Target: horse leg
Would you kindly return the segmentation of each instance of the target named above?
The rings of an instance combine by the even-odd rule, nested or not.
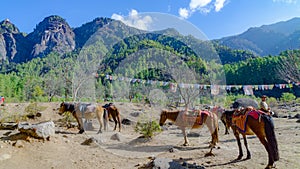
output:
[[[272,154],[272,150],[265,138],[265,137],[257,135],[258,136],[260,141],[264,146],[266,150],[268,153],[268,164],[265,169],[270,169],[272,168],[274,163],[274,159]]]
[[[214,148],[216,145],[218,141],[218,121],[216,116],[211,117],[205,116],[203,120],[205,121],[205,123],[209,130],[211,134],[211,141],[209,146],[210,148]]]
[[[114,130],[115,132],[117,125],[117,120],[115,116],[111,116],[113,117],[114,124],[115,122]]]
[[[181,129],[184,137],[184,142],[183,146],[188,146],[189,144],[189,143],[186,132],[185,128],[183,128]]]
[[[121,120],[120,115],[117,115],[117,117],[119,128],[119,132],[121,132]]]
[[[228,128],[229,128],[225,121],[224,120],[223,118],[222,120],[221,120],[225,127],[225,135],[229,134]]]
[[[245,146],[247,151],[247,155],[246,159],[251,159],[251,154],[248,148],[247,140],[246,135],[243,135],[244,143]]]
[[[239,149],[239,155],[236,160],[240,160],[242,158],[243,154],[241,143],[238,131],[236,131],[237,129],[234,130],[234,135],[236,138]]]
[[[103,116],[104,130],[107,131],[108,129],[108,120],[109,122],[108,117],[108,111],[105,109],[104,108]]]
[[[76,116],[75,115],[75,119],[76,119],[78,124],[79,134],[82,134],[84,131],[83,122],[82,118],[80,118]]]
[[[97,133],[97,134],[102,133],[103,121],[103,111],[102,113],[99,111],[96,112],[97,116],[97,117],[100,127]]]

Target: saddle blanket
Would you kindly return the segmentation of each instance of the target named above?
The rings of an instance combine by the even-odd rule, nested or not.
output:
[[[198,110],[197,110],[195,111],[181,112],[181,118],[183,122],[183,123],[191,125],[195,124],[202,125],[204,122],[204,115],[209,116],[210,116],[210,114],[208,111]]]
[[[259,110],[251,110],[249,111],[244,114],[233,115],[232,118],[232,124],[236,126],[241,132],[245,132],[246,131],[247,119],[248,121],[248,116],[250,116],[255,119],[257,120],[260,116],[261,115],[265,113]]]

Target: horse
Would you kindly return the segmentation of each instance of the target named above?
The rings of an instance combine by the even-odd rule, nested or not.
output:
[[[108,117],[101,105],[96,104],[80,103],[70,103],[62,102],[60,105],[59,110],[59,114],[61,115],[66,112],[71,112],[73,116],[76,120],[78,124],[79,134],[82,134],[84,131],[83,122],[82,118],[85,118],[86,120],[90,120],[93,118],[93,114],[95,114],[97,118],[100,125],[100,127],[97,133],[97,134],[102,133],[102,128],[104,124],[104,130],[107,130],[108,121]]]
[[[121,132],[121,121],[120,112],[118,108],[112,103],[108,103],[108,104],[103,105],[105,106],[101,106],[107,111],[109,119],[111,119],[112,118],[115,123],[114,130],[116,130],[117,126],[118,123],[119,127],[119,132]]]
[[[274,129],[274,124],[271,115],[263,113],[259,110],[257,110],[249,106],[244,110],[245,116],[243,117],[237,114],[237,110],[225,110],[222,116],[225,120],[227,125],[231,127],[233,131],[235,137],[239,148],[239,154],[236,160],[240,160],[242,158],[243,154],[241,143],[239,135],[241,134],[243,137],[245,146],[247,151],[247,155],[246,159],[251,159],[251,154],[248,148],[246,135],[256,135],[264,146],[268,154],[268,163],[265,169],[269,169],[273,167],[274,162],[279,160],[278,147]],[[244,126],[244,130],[237,126],[238,122],[236,120],[239,118],[243,118],[246,120],[241,124]]]
[[[210,131],[211,135],[211,139],[212,139],[209,146],[211,149],[210,154],[212,150],[216,145],[219,140],[218,139],[218,119],[216,114],[208,111],[196,110],[191,113],[187,111],[173,110],[162,110],[160,115],[159,124],[161,126],[163,126],[167,119],[175,123],[182,131],[184,138],[184,142],[183,146],[187,146],[190,144],[189,143],[186,132],[186,127],[191,127],[192,129],[199,128],[203,127],[204,123],[207,126]]]
[[[226,120],[222,115],[225,110],[225,109],[220,106],[213,106],[215,107],[210,107],[209,110],[217,115],[218,119],[219,117],[221,121],[225,127],[225,135],[229,134],[229,127],[226,123]]]

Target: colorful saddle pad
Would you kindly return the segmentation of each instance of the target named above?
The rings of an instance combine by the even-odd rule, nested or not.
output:
[[[204,123],[204,117],[205,115],[210,116],[210,113],[207,111],[201,110],[197,110],[195,111],[181,112],[181,118],[183,123],[187,125],[192,125],[196,124],[201,125]]]
[[[232,124],[236,126],[241,132],[245,132],[246,130],[247,121],[249,116],[250,116],[255,119],[257,120],[260,116],[260,115],[265,114],[265,113],[260,110],[251,110],[245,113],[246,114],[233,115],[232,120]]]

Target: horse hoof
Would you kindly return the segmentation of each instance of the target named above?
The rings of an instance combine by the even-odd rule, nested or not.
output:
[[[251,155],[249,155],[245,158],[247,159],[251,159]]]
[[[83,129],[79,131],[79,134],[81,134],[85,131]]]
[[[241,160],[242,159],[242,155],[239,155],[236,160]]]
[[[209,148],[216,148],[216,145],[211,143],[210,145],[209,143]]]
[[[183,146],[188,146],[189,144],[188,143],[184,143]]]
[[[211,152],[207,152],[209,153],[206,153],[204,157],[214,156],[216,155]]]
[[[274,165],[267,165],[265,169],[269,169],[276,168],[276,167],[275,163]]]

